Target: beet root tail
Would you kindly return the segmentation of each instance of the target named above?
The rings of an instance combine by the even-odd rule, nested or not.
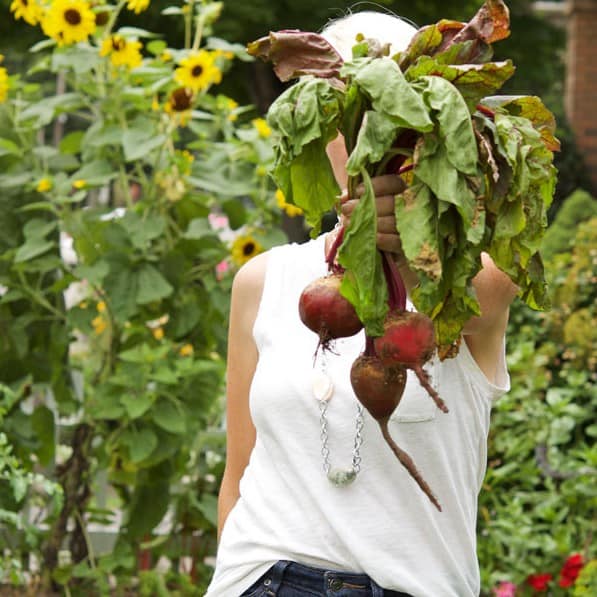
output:
[[[434,506],[441,512],[442,510],[441,506],[431,489],[419,472],[410,455],[399,447],[392,438],[389,432],[388,425],[388,420],[378,421],[383,437],[400,462],[407,470],[411,476],[419,486],[421,490],[425,493]]]
[[[432,386],[430,382],[430,378],[428,374],[421,366],[418,366],[413,368],[414,371],[417,376],[422,387],[426,390],[429,395],[434,401],[437,406],[442,412],[446,413],[450,412],[447,406],[443,400]]]

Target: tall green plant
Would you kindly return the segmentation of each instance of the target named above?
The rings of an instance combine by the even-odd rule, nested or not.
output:
[[[547,261],[546,270],[550,279],[553,308],[550,312],[538,314],[514,305],[508,339],[512,390],[498,402],[494,410],[488,457],[489,464],[483,491],[480,496],[479,545],[483,584],[487,593],[500,582],[518,585],[517,595],[535,594],[534,589],[544,584],[548,595],[575,595],[570,562],[587,562],[596,557],[593,533],[597,506],[595,487],[597,463],[595,412],[597,407],[597,363],[595,359],[597,342],[597,295],[594,282],[597,239],[597,218],[593,217],[579,225],[569,251],[558,254]]]
[[[185,33],[184,48],[169,48],[159,35],[136,27],[118,27],[122,11],[142,12],[150,0],[133,0],[90,4],[85,0],[12,3],[14,16],[41,28],[46,38],[31,50],[38,59],[29,73],[8,73],[0,106],[0,374],[6,452],[18,460],[18,468],[0,478],[0,495],[18,516],[29,508],[23,492],[7,503],[4,499],[21,471],[40,471],[60,485],[63,502],[58,511],[43,508],[36,543],[46,580],[69,587],[77,577],[106,591],[108,574],[131,573],[139,566],[148,569],[152,550],[172,556],[191,555],[197,564],[192,571],[198,582],[204,556],[213,552],[215,540],[215,495],[222,466],[218,459],[206,460],[206,453],[221,449],[222,437],[206,431],[219,424],[230,273],[254,254],[286,239],[275,229],[281,214],[266,174],[272,155],[267,125],[233,100],[217,93],[217,86],[235,59],[246,59],[243,48],[210,35],[223,3],[204,0],[163,8],[163,19],[181,19]],[[118,536],[112,556],[96,555],[90,533],[91,524],[110,524]],[[12,554],[24,553],[33,547],[18,534],[12,538]],[[0,521],[0,533],[7,532],[5,521]]]

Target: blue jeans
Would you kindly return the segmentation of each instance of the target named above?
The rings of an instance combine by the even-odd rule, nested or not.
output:
[[[383,589],[366,574],[360,574],[321,569],[287,561],[280,560],[239,597],[387,597],[411,597],[406,593]]]

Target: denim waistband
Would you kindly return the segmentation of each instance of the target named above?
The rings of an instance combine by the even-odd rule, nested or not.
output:
[[[315,593],[332,597],[348,597],[353,595],[360,597],[412,597],[406,593],[382,588],[366,574],[324,569],[308,566],[299,563],[280,560],[260,580],[260,584],[269,590],[264,594],[276,595],[280,586],[287,583]]]

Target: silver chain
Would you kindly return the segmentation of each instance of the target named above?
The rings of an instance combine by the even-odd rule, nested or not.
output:
[[[330,396],[319,400],[320,418],[321,453],[323,460],[323,469],[328,479],[336,486],[342,486],[352,482],[360,471],[361,465],[361,460],[360,449],[363,442],[363,436],[362,432],[364,427],[363,408],[361,404],[357,402],[357,414],[355,422],[355,435],[352,454],[352,464],[351,469],[332,469],[330,458],[328,423],[326,415]],[[327,376],[327,361],[324,355],[322,355],[321,368],[321,372]]]
[[[328,404],[327,400],[319,400],[320,416],[320,436],[322,445],[321,452],[323,459],[323,469],[327,476],[331,469],[328,428],[328,424],[326,415]],[[363,409],[362,405],[358,404],[357,409],[357,415],[355,423],[355,435],[352,456],[352,468],[355,473],[360,472],[360,467],[362,459],[360,453],[360,449],[363,442],[363,438],[362,431],[364,426]]]

